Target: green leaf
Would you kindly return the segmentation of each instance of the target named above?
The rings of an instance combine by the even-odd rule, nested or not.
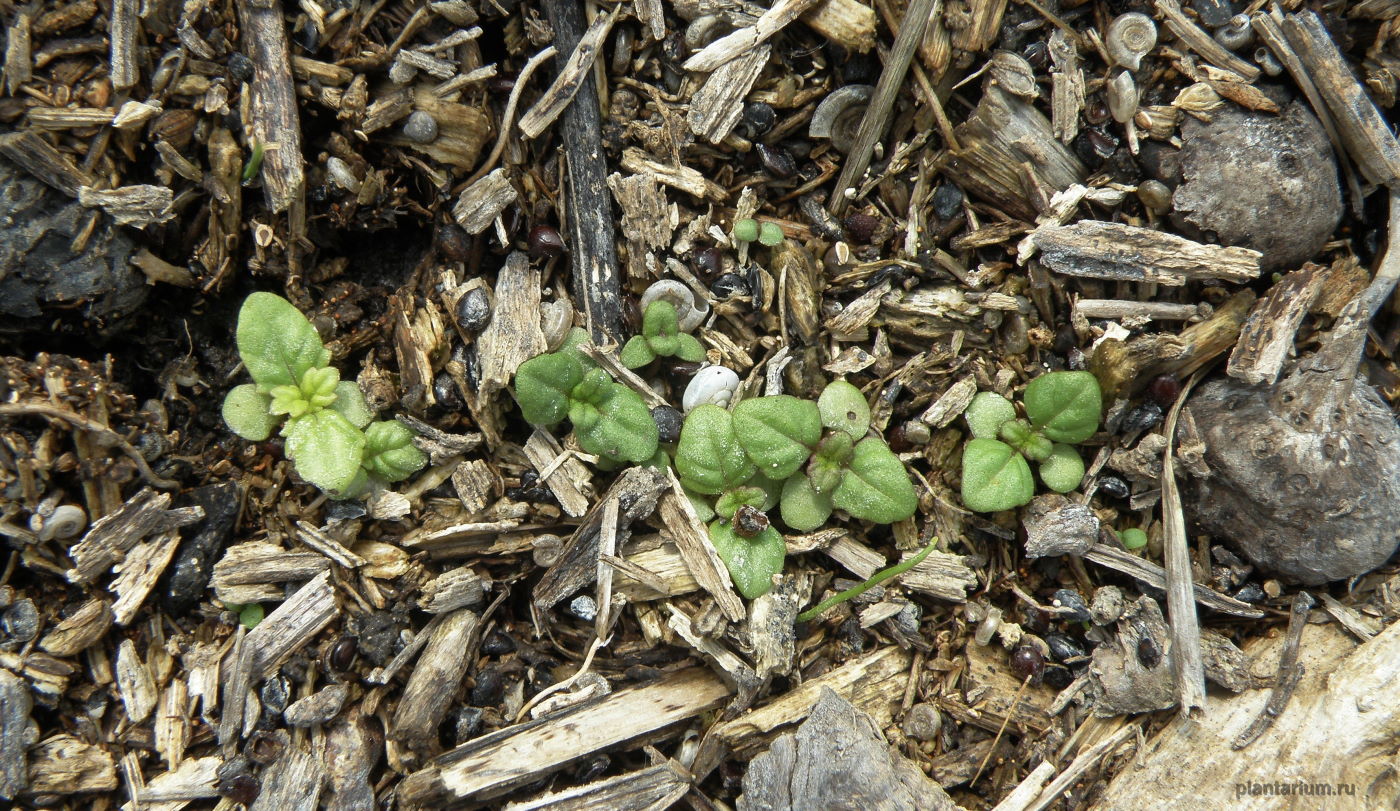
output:
[[[629,369],[637,369],[649,364],[657,357],[645,337],[640,335],[634,335],[625,343],[619,355],[620,362]]]
[[[690,501],[699,519],[703,522],[707,522],[714,518],[716,513],[709,499],[705,496],[695,492],[683,484],[682,490],[684,494]]]
[[[760,509],[766,512],[777,506],[780,500],[784,484],[784,480],[773,480],[759,473],[747,483],[751,486],[757,487],[764,491],[765,497]]]
[[[756,469],[736,437],[730,412],[714,404],[702,404],[695,407],[685,419],[676,451],[675,466],[688,487],[698,493],[713,495],[744,484],[756,473]]]
[[[830,496],[840,484],[845,472],[844,463],[838,463],[824,457],[818,456],[813,458],[808,468],[807,475],[808,480],[815,492]]]
[[[353,381],[340,381],[335,388],[335,399],[328,407],[338,412],[357,428],[363,429],[373,420],[374,414],[370,409],[357,383]]]
[[[371,423],[365,431],[366,441],[364,464],[367,469],[387,482],[396,482],[402,480],[428,464],[428,457],[412,443],[416,435],[414,431],[400,422],[389,420]]]
[[[781,502],[781,518],[788,526],[797,531],[808,532],[818,529],[827,521],[833,509],[831,496],[816,491],[806,475],[797,474],[788,479],[784,484]]]
[[[1016,418],[1016,410],[1011,401],[994,392],[978,392],[969,404],[963,415],[968,424],[972,434],[976,438],[994,439],[998,437],[1000,429],[1003,424]]]
[[[866,435],[870,424],[870,408],[865,398],[857,387],[845,381],[834,381],[826,386],[819,397],[817,404],[820,412],[821,422],[826,428],[842,431],[850,436],[852,440],[858,441]]]
[[[801,467],[821,438],[821,418],[817,404],[788,395],[777,395],[750,399],[739,403],[733,410],[733,430],[739,442],[749,457],[768,478],[782,480],[790,476]]]
[[[678,335],[673,333],[659,335],[652,337],[646,339],[651,349],[657,356],[664,357],[674,357],[679,347]]]
[[[878,523],[893,523],[911,517],[919,505],[917,496],[903,464],[881,439],[872,437],[857,444],[846,472],[832,496],[833,506],[845,511],[854,517]]]
[[[726,519],[731,519],[740,507],[746,505],[761,509],[767,495],[762,488],[751,486],[745,486],[732,489],[722,494],[715,504],[714,509],[719,516]]]
[[[745,218],[734,221],[731,234],[736,241],[743,242],[752,242],[758,239],[760,229],[757,220],[750,218]]]
[[[572,327],[557,352],[570,354],[579,361],[585,371],[598,367],[597,363],[580,349],[581,347],[591,343],[591,338],[588,332],[580,327]]]
[[[1081,482],[1085,473],[1085,465],[1077,450],[1069,445],[1056,443],[1051,452],[1039,465],[1039,474],[1045,485],[1056,492],[1067,493],[1077,488]]]
[[[1087,371],[1049,372],[1033,380],[1026,388],[1023,398],[1027,414],[1033,425],[1055,442],[1078,443],[1090,438],[1097,429],[1102,416],[1102,399],[1099,385],[1095,377]]]
[[[744,538],[733,531],[732,525],[723,521],[716,521],[710,524],[710,540],[729,571],[732,580],[740,594],[749,599],[755,599],[770,590],[773,576],[781,572],[785,561],[786,547],[782,537],[771,525],[753,538]]]
[[[642,332],[647,339],[652,340],[664,336],[674,336],[679,333],[678,317],[674,305],[668,301],[659,299],[650,303],[643,315],[643,323]]]
[[[251,603],[242,606],[238,612],[240,623],[250,630],[257,627],[264,618],[265,614],[261,603]]]
[[[1037,461],[1042,460],[1049,456],[1052,450],[1052,444],[1049,439],[1034,430],[1029,423],[1021,419],[1016,419],[1002,423],[999,433],[1001,440],[1015,449],[1029,459]]]
[[[613,389],[617,384],[607,372],[597,367],[586,372],[580,382],[569,393],[570,400],[576,403],[585,403],[595,406],[600,407],[611,394]]]
[[[515,395],[525,419],[531,424],[549,427],[561,422],[569,413],[569,394],[583,378],[585,371],[574,352],[558,352],[538,356],[524,362],[518,367],[515,378]]]
[[[707,356],[703,347],[695,337],[686,333],[680,333],[676,336],[677,342],[676,357],[684,361],[696,363],[705,361]]]
[[[1117,534],[1124,547],[1124,548],[1131,551],[1146,546],[1148,542],[1148,538],[1144,530],[1137,528],[1128,528]]]
[[[236,332],[236,343],[241,358],[255,382],[265,387],[280,385],[297,385],[308,370],[327,365],[328,355],[315,328],[297,308],[281,297],[267,292],[255,292],[245,300],[240,310]]]
[[[337,395],[336,388],[339,381],[339,371],[332,367],[310,368],[303,376],[299,385],[304,397],[310,405],[313,410],[330,406],[335,400]]]
[[[978,512],[995,512],[1020,506],[1029,502],[1034,494],[1034,482],[1027,461],[1009,445],[994,439],[977,438],[968,442],[963,452],[962,469],[962,495],[964,504],[968,509]]]
[[[773,247],[783,242],[784,236],[782,229],[775,223],[766,221],[760,224],[758,236],[758,240],[763,246]]]
[[[254,384],[242,384],[230,390],[223,401],[222,414],[224,421],[235,434],[247,440],[259,442],[267,439],[281,421],[280,417],[270,413],[271,399],[269,395],[259,392]]]
[[[641,396],[629,388],[609,381],[609,387],[603,391],[597,408],[598,418],[586,427],[575,421],[575,433],[580,446],[587,452],[616,460],[638,463],[649,461],[656,452],[659,444],[659,431]],[[606,376],[606,371],[593,370]]]
[[[323,409],[291,421],[286,432],[286,451],[303,479],[330,493],[340,492],[349,486],[359,470],[367,436],[336,411]]]

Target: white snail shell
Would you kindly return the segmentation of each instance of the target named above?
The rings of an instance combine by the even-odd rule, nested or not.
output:
[[[566,301],[558,300],[541,303],[541,325],[546,344],[547,351],[553,352],[562,346],[573,325],[574,313],[572,306]]]
[[[1114,119],[1120,123],[1125,123],[1131,119],[1137,110],[1139,101],[1139,93],[1132,76],[1131,72],[1125,70],[1110,79],[1105,88],[1107,104]]]
[[[683,413],[687,414],[697,406],[705,403],[726,407],[733,398],[740,382],[737,374],[730,369],[720,366],[710,366],[700,370],[692,379],[686,388],[682,399]]]
[[[839,151],[849,152],[875,89],[870,85],[845,85],[827,95],[814,112],[809,124],[809,136],[813,138],[828,138]]]
[[[665,279],[652,283],[642,295],[639,306],[643,314],[652,302],[662,299],[669,302],[676,308],[679,331],[688,333],[698,328],[709,314],[710,308],[709,302],[698,296],[687,285],[675,280]]]
[[[74,537],[81,533],[87,526],[87,516],[83,509],[75,505],[59,505],[48,517],[36,512],[30,519],[30,529],[36,532],[38,539],[42,542],[58,539],[66,539]]]
[[[1137,11],[1119,15],[1110,25],[1104,42],[1108,54],[1114,63],[1136,71],[1139,67],[1142,58],[1156,45],[1158,34],[1156,25],[1150,17]]]

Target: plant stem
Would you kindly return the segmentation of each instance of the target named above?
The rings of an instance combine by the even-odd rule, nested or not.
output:
[[[919,553],[905,561],[880,571],[864,582],[831,597],[812,608],[799,614],[796,619],[798,623],[809,621],[834,606],[858,596],[889,579],[901,575],[925,559],[934,548],[938,540],[935,536]]]

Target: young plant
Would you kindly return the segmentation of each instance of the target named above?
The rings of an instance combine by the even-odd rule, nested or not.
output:
[[[1050,489],[1064,494],[1079,486],[1085,471],[1083,461],[1072,444],[1084,441],[1094,434],[1101,418],[1101,393],[1097,380],[1089,372],[1049,372],[1031,381],[1022,398],[1028,419],[1017,419],[1015,407],[1009,400],[989,391],[976,394],[964,415],[974,438],[968,442],[963,452],[962,493],[965,506],[976,512],[994,512],[1024,505],[1034,496],[1034,481],[1028,460],[1037,462],[1041,481]]]
[[[657,456],[659,444],[659,431],[644,401],[635,391],[614,381],[606,371],[597,367],[584,355],[572,348],[578,342],[567,341],[564,349],[529,359],[516,372],[515,395],[526,421],[542,427],[552,427],[569,418],[581,448],[611,463],[648,463]]]
[[[645,366],[659,357],[675,357],[687,362],[699,362],[705,359],[705,351],[697,339],[679,329],[678,315],[674,305],[669,301],[657,300],[650,303],[644,312],[642,334],[634,336],[627,341],[620,353],[620,360],[629,370]]]
[[[855,518],[880,523],[892,523],[913,516],[918,499],[902,463],[879,437],[867,437],[870,415],[864,397],[849,382],[830,383],[816,403],[785,395],[754,398],[737,404],[732,413],[713,405],[699,405],[685,420],[674,461],[681,481],[692,494],[719,496],[714,508],[720,518],[710,525],[710,537],[741,593],[752,599],[766,592],[785,561],[781,537],[769,526],[763,511],[777,504],[784,523],[798,531],[810,531],[822,526],[836,508]],[[762,528],[755,524],[753,514],[763,515]]]
[[[340,381],[338,369],[329,366],[330,355],[311,323],[291,303],[273,293],[251,293],[240,309],[236,334],[237,349],[254,383],[237,386],[226,395],[222,410],[224,421],[237,435],[251,441],[265,441],[280,424],[287,454],[301,477],[337,498],[357,497],[367,491],[372,482],[398,482],[425,466],[428,458],[412,443],[413,431],[397,421],[373,422],[373,415],[354,381]]]

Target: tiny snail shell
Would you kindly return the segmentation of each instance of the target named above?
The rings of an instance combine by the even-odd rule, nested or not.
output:
[[[87,527],[87,517],[85,511],[80,507],[73,505],[60,505],[47,517],[37,513],[30,518],[30,529],[36,532],[38,539],[42,542],[58,539],[60,540],[75,537]]]
[[[1241,14],[1233,16],[1228,23],[1215,31],[1214,38],[1220,45],[1229,50],[1236,51],[1249,45],[1253,40],[1253,31],[1250,19],[1247,15]]]
[[[1139,93],[1130,71],[1122,71],[1107,82],[1105,89],[1105,93],[1110,111],[1114,119],[1120,123],[1126,123],[1132,118],[1138,107]]]
[[[569,302],[560,300],[544,302],[541,305],[541,327],[545,339],[547,351],[552,352],[558,349],[564,342],[573,325],[574,317],[574,311]]]
[[[694,293],[688,286],[678,281],[666,279],[655,282],[643,293],[638,308],[644,313],[647,307],[654,301],[663,300],[670,302],[676,309],[679,329],[683,332],[689,333],[699,327],[710,313],[710,306],[708,302]]]
[[[814,112],[809,125],[809,136],[815,138],[829,138],[834,147],[844,153],[849,151],[861,124],[875,88],[870,85],[846,85],[827,95]]]
[[[726,408],[734,396],[740,381],[737,374],[730,369],[720,366],[709,366],[699,371],[687,386],[682,399],[683,413],[688,414],[698,405],[707,403]]]
[[[1137,12],[1132,12],[1119,15],[1110,25],[1105,40],[1105,46],[1110,57],[1114,63],[1136,71],[1139,67],[1142,59],[1156,44],[1158,33],[1155,23],[1147,15]]]

